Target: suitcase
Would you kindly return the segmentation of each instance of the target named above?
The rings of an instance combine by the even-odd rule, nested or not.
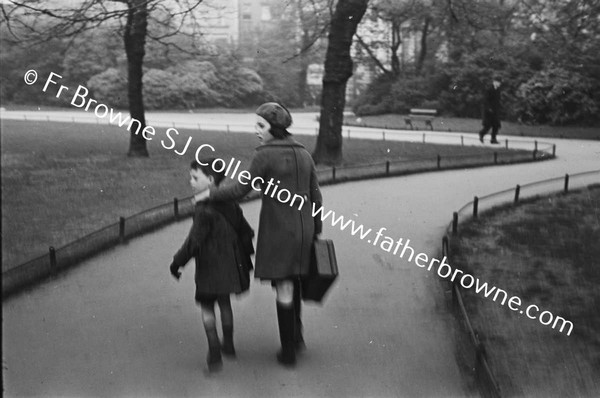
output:
[[[313,246],[313,250],[309,272],[308,276],[302,278],[301,282],[302,290],[302,299],[306,301],[312,301],[318,303],[322,303],[323,299],[338,275],[338,270],[337,263],[333,241],[326,238],[326,240],[315,240]]]

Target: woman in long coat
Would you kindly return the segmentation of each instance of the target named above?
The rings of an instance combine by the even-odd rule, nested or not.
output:
[[[322,224],[319,217],[312,218],[312,206],[320,207],[322,203],[314,162],[305,147],[294,140],[286,129],[293,123],[287,108],[272,102],[261,105],[256,112],[256,133],[262,145],[257,148],[249,169],[252,178],[261,177],[265,183],[261,183],[262,200],[255,263],[255,277],[272,282],[276,290],[276,302],[280,337],[282,348],[277,357],[278,361],[285,365],[294,365],[296,358],[296,351],[305,348],[302,336],[300,314],[301,309],[300,286],[300,277],[308,274],[312,245],[316,235],[321,232]],[[249,184],[244,185],[238,182],[234,185],[227,185],[211,188],[210,201],[238,199],[246,195],[253,187]],[[279,201],[275,190],[280,191],[287,189],[296,200],[292,203]],[[294,195],[298,195],[304,199],[299,210],[301,201]]]

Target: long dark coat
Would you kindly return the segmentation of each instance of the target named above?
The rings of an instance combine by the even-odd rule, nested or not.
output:
[[[257,148],[249,169],[252,178],[261,177],[265,183],[261,184],[262,200],[255,263],[255,277],[268,280],[286,279],[308,274],[312,245],[315,234],[321,233],[322,223],[319,217],[313,219],[312,214],[313,202],[317,209],[322,205],[322,199],[314,163],[310,155],[303,145],[289,137],[282,139],[274,139]],[[236,180],[235,184],[223,185],[211,191],[210,200],[225,200],[241,198],[252,189],[251,184],[243,185]],[[300,200],[283,203],[276,198],[280,189],[288,189],[292,196],[299,195],[306,200],[299,211]],[[273,185],[277,184],[277,191],[272,199]],[[268,187],[269,180],[273,184]],[[271,190],[265,194],[266,189]],[[283,195],[282,200],[287,196]]]
[[[237,203],[231,202],[212,203],[208,202],[198,202],[195,207],[193,222],[191,229],[184,243],[174,256],[173,264],[179,268],[184,267],[193,256],[196,261],[195,279],[196,287],[196,300],[200,294],[220,294],[241,293],[248,289],[249,272],[252,267],[250,256],[253,248],[248,248],[246,243],[248,239],[252,239],[252,230],[243,216],[242,210]],[[240,271],[245,273],[245,278],[240,278]]]
[[[484,127],[492,127],[497,129],[501,127],[500,115],[501,105],[501,93],[500,88],[495,88],[492,84],[486,88],[483,98],[484,100],[482,106],[482,123]]]

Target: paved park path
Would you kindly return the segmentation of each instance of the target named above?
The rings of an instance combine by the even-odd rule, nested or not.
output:
[[[89,260],[65,274],[3,303],[3,372],[5,396],[112,396],[295,397],[456,397],[473,395],[462,378],[454,356],[453,323],[445,303],[447,293],[430,273],[349,234],[326,225],[324,235],[335,240],[341,275],[323,307],[304,306],[305,333],[308,349],[301,357],[295,370],[282,369],[273,358],[279,344],[272,287],[255,281],[249,294],[233,302],[238,360],[225,362],[222,373],[208,377],[203,374],[207,346],[198,310],[193,301],[193,263],[188,265],[179,284],[168,273],[169,260],[189,230],[190,219],[133,240]],[[538,180],[600,168],[600,142],[543,139],[557,144],[557,159],[538,163],[440,172],[342,184],[323,188],[325,206],[376,230],[385,226],[389,236],[408,239],[414,250],[436,256],[444,230],[453,212],[474,197]],[[257,225],[259,202],[249,203],[242,206],[251,224]]]

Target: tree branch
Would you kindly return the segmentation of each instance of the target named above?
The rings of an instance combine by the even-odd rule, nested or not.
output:
[[[370,48],[364,41],[358,33],[356,33],[355,36],[357,39],[359,44],[364,48],[367,53],[379,68],[386,74],[390,74],[392,72],[385,68],[385,67],[377,58]]]

